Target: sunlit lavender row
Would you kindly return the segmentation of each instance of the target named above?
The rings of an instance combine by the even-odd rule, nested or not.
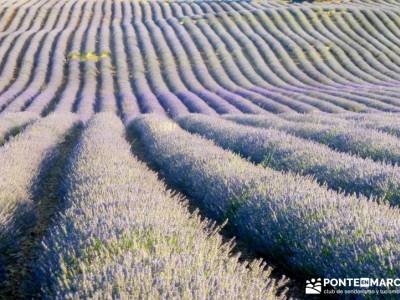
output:
[[[238,257],[231,254],[232,243],[223,243],[217,229],[207,221],[201,221],[198,215],[189,213],[181,197],[173,196],[158,179],[156,175],[132,155],[129,144],[125,139],[125,129],[121,121],[113,114],[97,114],[87,125],[70,158],[60,187],[64,194],[59,208],[59,212],[45,237],[32,264],[34,271],[33,286],[40,286],[39,293],[45,299],[100,299],[273,299],[278,298],[276,289],[286,281],[276,282],[268,277],[270,271],[264,271],[260,261],[251,263],[250,267],[238,262]]]
[[[398,209],[368,201],[362,197],[347,196],[327,190],[311,179],[286,173],[281,173],[266,167],[256,166],[200,137],[191,135],[180,128],[176,123],[153,116],[143,116],[134,121],[132,128],[145,146],[148,159],[154,163],[170,184],[182,190],[189,196],[213,218],[217,220],[229,219],[229,224],[239,237],[249,242],[255,249],[268,255],[281,259],[293,269],[312,276],[335,277],[356,277],[365,274],[374,277],[386,277],[399,272],[397,261],[400,254],[400,242],[398,234],[400,222]]]
[[[265,263],[253,259],[268,259],[283,274],[303,278],[310,276],[361,276],[366,273],[380,278],[398,272],[399,244],[398,167],[332,150],[327,146],[293,136],[283,131],[240,125],[222,118],[199,115],[189,115],[173,121],[155,114],[135,118],[126,128],[114,113],[96,115],[86,124],[82,134],[71,135],[71,131],[79,124],[78,116],[53,114],[15,131],[13,125],[4,133],[13,132],[0,149],[2,164],[2,257],[0,294],[6,296],[15,291],[21,296],[39,296],[45,298],[99,298],[101,294],[116,298],[163,298],[186,297],[200,299],[210,297],[218,299],[284,297],[286,281],[264,269]],[[221,224],[227,221],[226,230],[239,241],[242,249],[252,254],[241,263],[233,253],[232,244],[224,242],[220,232],[196,214],[189,214],[181,196],[173,196],[177,190],[189,199],[191,208],[198,208],[201,214]],[[8,124],[32,122],[29,114],[8,115]],[[295,119],[300,124],[313,121],[311,117],[282,115],[281,118]],[[58,175],[49,175],[56,166],[63,166]],[[353,196],[335,192],[329,188],[357,194]],[[243,158],[221,148],[240,153]],[[166,180],[170,193],[162,182],[162,178]],[[337,119],[350,117],[338,114]],[[372,201],[361,195],[373,196]],[[70,136],[68,146],[63,142]],[[246,157],[261,165],[249,162]],[[200,133],[204,138],[190,133]]]
[[[18,267],[12,264],[18,262],[25,240],[30,234],[29,230],[34,225],[38,217],[36,207],[41,204],[34,201],[36,187],[41,177],[52,164],[57,151],[57,146],[61,144],[65,136],[78,120],[74,114],[65,114],[61,115],[53,114],[47,118],[37,121],[13,139],[0,148],[0,164],[1,168],[0,177],[0,278],[0,287],[4,287],[12,277]],[[22,120],[24,116],[16,115],[15,117]]]
[[[273,115],[263,116],[259,115],[255,116],[247,115],[225,116],[225,118],[241,124],[264,128],[271,128],[283,131],[301,138],[315,141],[319,143],[324,144],[337,151],[345,152],[365,158],[370,158],[374,160],[395,164],[400,164],[400,139],[393,135],[378,130],[360,127],[355,124],[346,124],[345,122],[336,124],[326,124],[288,121]]]
[[[330,188],[341,191],[375,197],[379,201],[388,201],[392,204],[396,205],[400,204],[400,168],[332,150],[327,146],[293,136],[284,132],[273,129],[261,129],[240,125],[218,118],[214,118],[202,115],[190,115],[179,119],[179,124],[190,132],[197,133],[214,141],[223,148],[231,150],[264,166],[283,171],[290,171],[304,175],[312,175],[322,184],[327,184]]]
[[[314,114],[281,114],[280,116],[287,120],[299,122],[313,123],[338,126],[339,125],[344,125],[354,127],[363,127],[381,131],[400,137],[400,114],[384,113],[358,114],[354,113],[336,114],[316,113]]]

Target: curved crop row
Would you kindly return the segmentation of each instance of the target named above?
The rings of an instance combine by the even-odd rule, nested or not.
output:
[[[182,66],[180,70],[182,79],[188,81],[193,77],[192,81],[197,80],[205,88],[200,95],[208,102],[218,103],[214,95],[223,99],[237,108],[242,111],[252,113],[258,113],[264,110],[245,98],[250,94],[243,94],[241,90],[228,85],[224,81],[218,70],[218,64],[214,64],[212,70],[207,63],[208,59],[202,56],[202,50],[194,46],[189,34],[183,28],[177,20],[172,19],[167,21],[159,21],[161,28],[165,33],[170,46],[172,50],[180,45],[179,56],[178,65]],[[217,112],[221,113],[230,108],[222,100],[220,105],[212,105]],[[192,74],[185,74],[191,70]],[[187,60],[183,59],[187,56]]]
[[[383,131],[400,137],[400,123],[398,114],[392,114],[380,113],[382,114],[377,114],[355,115],[354,114],[338,115],[341,121],[347,121],[367,128],[371,128]]]
[[[46,75],[46,82],[34,96],[26,99],[25,105],[27,106],[26,110],[39,113],[43,113],[51,104],[56,102],[61,95],[61,90],[66,84],[66,80],[64,72],[70,64],[68,58],[69,54],[68,51],[73,46],[69,46],[75,36],[75,32],[79,30],[80,26],[85,24],[84,19],[88,13],[85,9],[88,4],[86,4],[81,1],[77,1],[74,9],[77,13],[71,14],[70,22],[65,30],[62,31],[54,45],[50,54],[50,63]]]
[[[25,229],[35,222],[36,213],[35,208],[36,203],[33,202],[33,195],[41,173],[48,167],[52,160],[54,152],[67,133],[77,122],[76,116],[71,114],[66,114],[60,115],[54,114],[46,118],[39,120],[27,128],[24,132],[20,134],[0,149],[0,164],[2,170],[0,174],[0,257],[1,271],[0,276],[5,282],[12,271],[6,268],[7,264],[18,256],[13,252],[19,249],[24,238],[24,233]]]
[[[111,28],[111,50],[113,54],[112,58],[113,60],[113,65],[115,69],[116,93],[116,97],[118,101],[118,109],[125,123],[128,122],[140,113],[140,109],[131,85],[127,54],[124,45],[122,25],[123,26],[122,2],[119,3],[114,3],[113,12],[113,16]]]
[[[10,10],[10,13],[1,31],[0,35],[0,39],[6,36],[11,35],[18,34],[30,29],[31,29],[34,23],[34,20],[38,21],[41,16],[42,10],[45,10],[46,8],[45,4],[48,4],[48,1],[42,0],[37,0],[32,3],[32,1],[27,1],[20,6],[20,7],[12,5],[9,6]],[[12,8],[18,9],[17,11],[13,11]]]
[[[47,38],[55,32],[63,30],[63,21],[66,20],[59,16],[65,8],[65,4],[59,4],[53,7],[52,14],[49,14],[46,20],[44,27],[33,34],[29,40],[29,44],[23,51],[21,48],[21,52],[25,52],[20,63],[21,66],[18,75],[11,79],[6,89],[0,94],[0,105],[3,106],[20,93],[28,83],[31,77],[31,73],[35,72],[35,65],[41,65],[36,60],[35,52],[40,52],[40,46],[44,44]],[[20,51],[12,49],[17,53]],[[18,41],[22,39],[19,37]]]
[[[14,83],[21,74],[23,65],[22,61],[25,56],[33,65],[33,54],[26,52],[29,46],[37,47],[37,40],[49,30],[53,27],[53,23],[57,20],[50,16],[50,7],[53,7],[56,15],[63,4],[52,1],[48,1],[42,8],[38,10],[37,20],[30,23],[33,26],[19,34],[7,36],[0,48],[0,57],[2,58],[2,62],[0,65],[0,93],[2,93]]]
[[[160,66],[160,62],[155,51],[154,47],[151,42],[152,41],[147,29],[141,22],[136,22],[132,24],[135,32],[138,48],[142,53],[146,76],[150,88],[153,92],[159,102],[170,116],[175,117],[178,115],[183,114],[188,112],[187,106],[183,104],[179,98],[173,93],[171,93],[163,77],[167,77],[170,75],[164,72],[163,74]]]
[[[52,110],[77,112],[87,119],[94,113],[100,111],[116,111],[128,121],[139,113],[153,112],[177,117],[189,112],[209,114],[281,112],[310,112],[319,111],[339,113],[344,111],[369,112],[383,111],[400,112],[399,92],[400,52],[397,46],[400,41],[397,35],[400,24],[393,8],[350,3],[283,3],[279,1],[260,3],[241,1],[222,2],[204,1],[105,1],[89,2],[78,0],[55,4],[47,1],[36,1],[30,6],[22,3],[8,6],[9,10],[0,15],[0,52],[0,106],[7,111],[29,110],[45,114]],[[15,20],[7,21],[12,15]]]
[[[381,131],[400,137],[400,125],[399,116],[396,114],[390,114],[383,113],[375,114],[371,113],[367,114],[328,114],[317,113],[313,114],[283,114],[279,115],[286,120],[291,121],[304,123],[314,123],[328,125],[343,125],[353,127],[362,127]]]
[[[132,130],[136,131],[144,147],[148,159],[157,166],[171,184],[180,188],[206,210],[210,216],[221,221],[228,217],[230,226],[236,230],[238,236],[252,243],[256,249],[266,254],[275,256],[292,268],[308,275],[327,277],[357,277],[363,274],[384,278],[399,271],[396,262],[400,257],[400,242],[398,234],[400,223],[398,209],[351,196],[346,196],[326,189],[310,179],[253,165],[237,156],[216,146],[211,142],[188,133],[177,126],[174,122],[150,115],[141,117],[132,122]]]
[[[117,112],[117,100],[115,96],[114,85],[114,79],[113,75],[114,69],[110,55],[111,51],[111,36],[112,8],[112,2],[106,2],[103,4],[104,14],[100,28],[100,42],[98,47],[96,53],[99,53],[100,57],[103,56],[100,60],[99,72],[100,80],[99,78],[98,98],[100,99],[96,99],[95,111],[108,112]]]
[[[366,107],[356,102],[352,103],[341,99],[360,100],[354,95],[354,90],[349,91],[353,84],[343,81],[342,78],[335,78],[336,81],[346,83],[346,87],[340,86],[339,90],[335,82],[329,81],[318,72],[309,61],[318,66],[318,62],[322,60],[328,64],[325,57],[329,54],[329,39],[319,42],[313,39],[313,45],[308,45],[306,52],[301,52],[294,42],[287,37],[287,30],[283,35],[277,28],[275,22],[263,13],[245,14],[246,20],[257,33],[267,44],[264,48],[270,50],[270,57],[273,61],[274,66],[280,77],[290,84],[287,88],[299,90],[298,87],[305,88],[304,92],[313,94],[318,91],[318,96],[323,100],[329,103],[335,104],[351,110],[362,110]],[[297,16],[303,22],[302,24],[311,34],[315,34],[316,30],[312,30],[309,22],[314,18],[306,18],[301,14],[301,10],[296,10]],[[285,22],[279,22],[280,26],[285,25]],[[300,26],[291,26],[295,30]],[[317,35],[317,37],[321,39],[321,35]],[[360,88],[355,91],[360,92]],[[263,24],[262,28],[259,24]],[[288,22],[291,22],[289,18]],[[328,95],[334,96],[334,98]]]
[[[84,72],[81,72],[80,67],[81,62],[77,59],[72,59],[71,54],[76,53],[80,54],[85,51],[81,41],[85,41],[85,34],[93,18],[94,9],[97,2],[86,2],[82,7],[82,14],[80,17],[77,28],[73,31],[73,35],[69,49],[70,53],[64,53],[67,55],[63,57],[62,64],[63,66],[67,62],[67,78],[64,78],[65,84],[59,92],[58,101],[55,105],[54,111],[59,112],[66,112],[74,110],[74,105],[77,99],[81,84],[81,79],[84,75]],[[62,62],[54,62],[58,64]]]
[[[304,140],[274,129],[260,129],[236,124],[225,120],[199,115],[190,115],[178,119],[179,124],[185,129],[193,133],[197,133],[207,138],[211,139],[223,148],[239,153],[255,162],[280,171],[290,171],[304,175],[312,175],[322,184],[326,183],[331,189],[342,190],[348,193],[354,193],[377,197],[388,201],[394,205],[400,204],[400,169],[398,168],[334,151],[326,146],[310,141]]]
[[[259,105],[263,108],[271,110],[275,112],[284,112],[293,111],[288,107],[276,101],[281,98],[278,98],[264,90],[255,88],[256,83],[246,76],[253,76],[253,71],[243,66],[238,66],[231,53],[233,49],[227,50],[223,42],[217,37],[215,32],[210,28],[206,21],[198,21],[195,25],[192,20],[184,23],[184,27],[187,31],[193,43],[203,54],[203,58],[207,65],[210,73],[215,73],[214,77],[218,77],[221,84],[228,90],[233,91]],[[240,55],[240,51],[236,51],[237,54]],[[239,50],[236,46],[235,50]],[[239,55],[234,58],[239,58]]]
[[[163,73],[163,77],[168,87],[186,106],[190,112],[196,112],[208,114],[222,113],[228,111],[234,111],[239,112],[235,108],[226,103],[224,99],[219,98],[219,97],[208,92],[206,88],[199,83],[196,77],[192,72],[192,68],[186,56],[176,53],[179,43],[174,41],[174,33],[168,28],[160,26],[152,20],[146,20],[144,23],[148,29],[152,43],[160,60],[160,67]],[[152,8],[159,9],[159,5],[152,5]],[[163,19],[164,26],[168,26]],[[182,72],[187,73],[182,76]]]
[[[20,76],[14,84],[3,94],[0,97],[1,102],[6,101],[11,102],[5,109],[5,111],[21,111],[29,102],[33,97],[42,92],[46,84],[48,68],[51,61],[52,47],[58,41],[59,37],[70,25],[69,21],[71,21],[73,12],[77,7],[76,2],[71,1],[59,8],[58,13],[56,11],[52,11],[52,15],[50,17],[54,19],[55,23],[54,27],[45,34],[42,40],[36,42],[37,51],[33,59],[31,53],[35,53],[35,50],[32,46],[33,40],[31,43],[27,51],[29,54],[24,58],[23,65],[21,69]],[[34,38],[35,39],[41,35],[37,34]],[[56,49],[59,51],[62,49]]]
[[[245,17],[254,15],[258,18],[257,20],[261,22],[266,20],[265,17],[261,17],[263,12],[259,11],[261,12],[253,12],[249,13],[249,12],[241,14]],[[273,22],[278,22],[274,19],[272,23],[272,24],[265,25],[261,30],[261,34],[264,34],[269,33],[265,30],[269,30],[275,26]],[[241,19],[242,19],[240,15],[236,14],[238,15],[232,15],[232,18],[234,18],[236,24],[244,24],[245,26],[245,23],[239,23]],[[275,40],[272,45],[274,48],[278,47],[281,42],[281,41],[275,39]],[[326,95],[326,90],[329,89],[329,86],[323,84],[321,92],[322,92],[323,90]],[[274,54],[279,53],[275,49],[269,56],[271,57],[276,55]],[[290,58],[289,57],[289,61],[286,59],[280,62],[278,62],[278,64],[290,62]],[[259,47],[258,51],[265,51],[263,50],[269,47]],[[320,96],[324,101],[327,96],[322,93]],[[303,77],[298,75],[296,75],[297,80],[298,79],[303,79]],[[268,64],[266,69],[268,70],[271,66],[272,65]],[[196,19],[192,22],[199,22],[203,20],[196,20]],[[247,37],[250,31],[246,31],[245,33]],[[320,78],[322,74],[318,74],[316,78]],[[247,28],[254,28],[254,22],[253,22],[252,26]],[[287,86],[287,87],[290,91],[292,88],[291,86]],[[335,101],[339,101],[340,100],[337,96]],[[233,26],[224,26],[227,28],[231,28]],[[257,42],[262,42],[259,38]],[[358,100],[363,100],[359,96]],[[344,94],[340,95],[343,99]],[[277,30],[274,34],[278,34]],[[254,42],[254,34],[252,37]],[[339,93],[343,91],[343,89],[341,89]],[[219,16],[217,17],[223,17],[223,15]],[[260,32],[256,33],[260,35]],[[336,94],[338,94],[336,88]],[[349,95],[345,96],[349,98]],[[297,98],[294,95],[293,98]],[[282,34],[280,36],[283,38]],[[306,92],[308,91],[302,91],[304,92],[302,93]],[[198,4],[194,4],[192,5],[196,5]],[[207,5],[209,4],[205,4],[203,5]],[[249,29],[247,30],[251,30],[253,29]],[[285,43],[283,39],[282,41]],[[300,91],[299,89],[296,90]],[[314,91],[317,92],[317,90]],[[287,50],[283,51],[284,52]]]
[[[263,266],[257,262],[251,263],[251,271],[230,254],[231,244],[223,244],[217,229],[212,229],[207,221],[201,221],[197,214],[191,215],[178,197],[171,195],[153,172],[132,156],[129,145],[125,139],[125,128],[116,116],[109,114],[97,114],[89,122],[70,159],[62,185],[65,193],[61,214],[55,218],[53,225],[42,243],[35,266],[35,282],[41,286],[42,296],[46,298],[99,298],[168,299],[172,298],[209,299],[276,299],[277,288],[284,282],[277,283],[268,277],[269,273],[262,270]]]
[[[244,89],[238,85],[233,84],[221,66],[219,58],[215,56],[209,51],[200,44],[198,38],[194,38],[191,33],[186,30],[186,25],[191,24],[186,19],[178,20],[173,16],[175,15],[181,18],[185,16],[178,12],[179,6],[171,3],[172,11],[168,11],[166,6],[162,8],[166,9],[165,17],[167,24],[162,17],[157,17],[156,23],[164,31],[169,30],[168,25],[172,29],[171,33],[175,32],[178,42],[174,42],[175,46],[181,43],[190,61],[186,69],[192,69],[196,79],[209,91],[215,94],[234,106],[241,111],[249,113],[259,113],[264,111],[260,107],[265,107],[277,111],[283,111],[284,107],[257,94]],[[224,101],[219,105],[214,108],[220,113],[233,108],[226,105]],[[201,92],[201,95],[206,99],[210,99],[210,93]],[[186,62],[181,59],[182,55],[179,55],[179,64]],[[169,40],[174,37],[169,34],[165,36]],[[156,3],[151,5],[156,7]],[[182,76],[184,81],[186,76]],[[192,21],[197,23],[197,20]]]
[[[367,129],[359,127],[347,126],[344,124],[339,124],[335,126],[330,125],[307,123],[299,123],[287,121],[275,116],[247,116],[227,116],[226,118],[241,124],[249,125],[257,127],[278,129],[302,138],[313,140],[326,145],[336,150],[353,154],[365,158],[372,158],[373,160],[387,162],[395,164],[400,164],[400,140],[396,137],[386,133],[371,129]]]
[[[124,39],[128,60],[129,72],[130,72],[132,88],[136,96],[140,109],[141,113],[151,113],[166,114],[166,111],[158,100],[154,92],[149,84],[148,79],[144,57],[144,53],[139,48],[135,29],[132,23],[132,18],[135,17],[133,13],[139,13],[140,11],[133,10],[131,6],[131,2],[123,1],[123,8],[125,13],[123,17],[123,22]]]
[[[276,102],[281,103],[295,110],[302,112],[309,112],[317,109],[306,102],[313,103],[302,89],[301,101],[298,101],[299,93],[293,89],[293,86],[287,86],[274,72],[270,71],[270,67],[265,62],[266,55],[263,56],[259,53],[266,48],[259,45],[255,46],[253,41],[247,37],[251,29],[248,25],[244,28],[236,28],[238,24],[245,24],[240,22],[242,18],[242,14],[235,14],[231,13],[228,17],[226,14],[220,14],[217,18],[213,16],[206,19],[207,22],[202,22],[201,25],[209,23],[212,30],[207,32],[207,38],[213,38],[212,32],[216,33],[223,43],[227,46],[229,51],[224,51],[224,47],[219,47],[217,51],[222,51],[221,55],[224,57],[230,57],[233,53],[231,67],[237,66],[237,67],[247,80],[240,79],[240,85],[247,81],[255,87],[248,86],[251,90],[265,96],[273,98]],[[285,86],[285,90],[280,88]]]
[[[80,86],[77,97],[73,103],[72,110],[77,112],[84,120],[88,120],[94,113],[97,94],[98,82],[98,75],[99,71],[95,59],[86,58],[81,64],[82,73],[79,81]],[[96,45],[98,42],[102,43],[103,41],[99,39],[99,31],[103,17],[102,11],[104,2],[102,1],[95,1],[91,18],[87,28],[86,29],[81,41],[81,50],[80,54],[86,54],[86,56],[90,55],[93,51],[96,52]],[[112,89],[112,86],[108,88]]]
[[[52,110],[77,112],[87,119],[94,113],[100,111],[116,111],[128,121],[139,113],[153,112],[177,117],[189,112],[209,114],[260,113],[267,111],[278,113],[295,112],[308,113],[318,111],[339,113],[344,111],[367,112],[385,111],[400,112],[399,90],[400,52],[397,46],[400,41],[397,33],[400,26],[396,9],[369,4],[353,3],[286,3],[279,1],[260,3],[241,1],[222,2],[212,1],[135,1],[123,0],[116,2],[109,0],[90,2],[76,0],[65,3],[53,1],[35,1],[31,7],[21,3],[8,4],[9,12],[4,12],[4,18],[16,18],[4,25],[0,37],[0,106],[7,111],[29,110],[45,114]],[[81,22],[76,24],[77,16]]]

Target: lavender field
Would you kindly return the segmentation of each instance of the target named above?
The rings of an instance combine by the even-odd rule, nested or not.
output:
[[[396,0],[351,0],[301,1],[267,0],[234,1],[70,0],[1,0],[0,5],[0,299],[320,299],[306,293],[306,279],[361,278],[400,279],[400,2]],[[328,299],[400,299],[400,286],[384,286],[390,293],[340,295],[335,286]]]

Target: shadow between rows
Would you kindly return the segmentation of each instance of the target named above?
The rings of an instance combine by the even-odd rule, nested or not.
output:
[[[31,299],[38,298],[39,286],[32,282],[32,265],[38,252],[40,242],[45,234],[58,210],[62,197],[60,193],[60,186],[66,165],[75,145],[83,129],[83,124],[77,124],[70,130],[64,138],[42,163],[39,173],[31,188],[33,207],[28,211],[22,206],[16,208],[16,226],[19,230],[10,234],[0,248],[0,262],[3,266],[3,270],[0,270],[1,275],[0,282],[0,299]]]

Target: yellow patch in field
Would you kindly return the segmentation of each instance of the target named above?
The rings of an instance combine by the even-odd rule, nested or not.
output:
[[[101,60],[102,59],[109,58],[111,57],[111,53],[107,51],[104,51],[99,54],[98,54],[93,51],[90,51],[85,53],[77,52],[73,52],[68,55],[68,58],[71,60],[77,60],[83,62],[89,61],[93,61],[97,62]]]

